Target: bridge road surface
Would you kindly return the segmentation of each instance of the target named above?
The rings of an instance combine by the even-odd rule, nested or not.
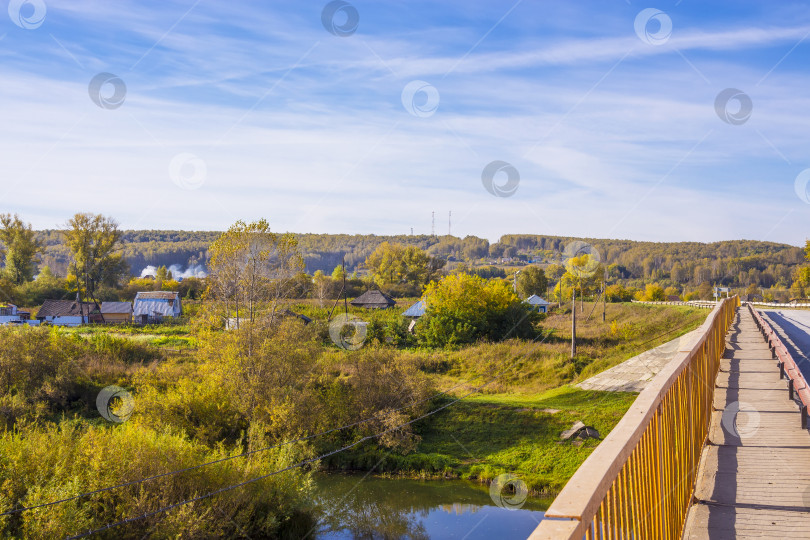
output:
[[[779,335],[782,341],[788,349],[797,365],[802,372],[806,380],[810,381],[810,310],[764,310],[763,312]]]
[[[708,440],[701,457],[695,490],[695,499],[687,515],[683,537],[687,540],[716,540],[757,538],[810,539],[810,431],[801,429],[799,406],[788,399],[786,380],[780,380],[778,370],[766,343],[747,308],[741,307],[726,339],[726,350],[716,381],[714,405]]]

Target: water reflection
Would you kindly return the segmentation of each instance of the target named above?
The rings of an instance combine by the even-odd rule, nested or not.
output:
[[[436,540],[463,538],[469,540],[499,538],[526,538],[541,520],[549,501],[529,498],[521,510],[513,511],[495,506],[485,486],[480,486],[461,481],[424,481],[400,479],[383,479],[359,476],[333,475],[320,475],[315,479],[318,487],[315,501],[318,525],[311,536],[320,540]]]

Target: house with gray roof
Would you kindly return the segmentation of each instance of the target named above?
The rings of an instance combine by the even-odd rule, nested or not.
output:
[[[424,315],[426,311],[426,305],[424,300],[419,300],[402,313],[403,316],[412,318],[417,319]]]
[[[131,302],[102,302],[101,308],[101,312],[104,318],[105,323],[110,324],[124,324],[132,322],[133,308]]]
[[[550,303],[537,295],[533,294],[524,301],[533,307],[537,311],[541,313],[547,313]]]
[[[385,309],[390,308],[396,305],[396,301],[392,298],[379,290],[369,290],[349,303],[353,306],[368,309]]]
[[[133,306],[133,316],[136,323],[142,324],[162,322],[165,318],[179,318],[182,314],[182,307],[179,293],[172,291],[149,291],[147,292],[137,292]]]
[[[57,326],[78,326],[87,323],[103,323],[103,316],[97,303],[93,302],[81,302],[77,300],[46,300],[36,314],[36,319],[41,323],[45,323]]]

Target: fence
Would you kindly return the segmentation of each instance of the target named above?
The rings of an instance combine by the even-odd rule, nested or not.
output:
[[[717,302],[713,301],[647,301],[631,300],[632,303],[656,305],[682,305],[695,307],[710,308],[714,308]]]
[[[685,517],[691,501],[701,452],[707,437],[712,408],[715,379],[725,347],[725,337],[740,303],[736,296],[717,303],[697,333],[698,339],[685,346],[640,394],[623,418],[576,472],[548,510],[544,519],[530,537],[530,540],[585,539],[680,539]]]

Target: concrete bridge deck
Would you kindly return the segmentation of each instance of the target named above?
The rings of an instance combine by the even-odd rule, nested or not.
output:
[[[780,379],[778,367],[750,312],[741,307],[726,339],[726,350],[716,381],[706,381],[716,384],[714,407],[708,440],[701,457],[694,501],[688,512],[683,538],[689,540],[718,540],[748,538],[810,539],[810,431],[801,428],[798,403],[788,399],[787,381]]]

